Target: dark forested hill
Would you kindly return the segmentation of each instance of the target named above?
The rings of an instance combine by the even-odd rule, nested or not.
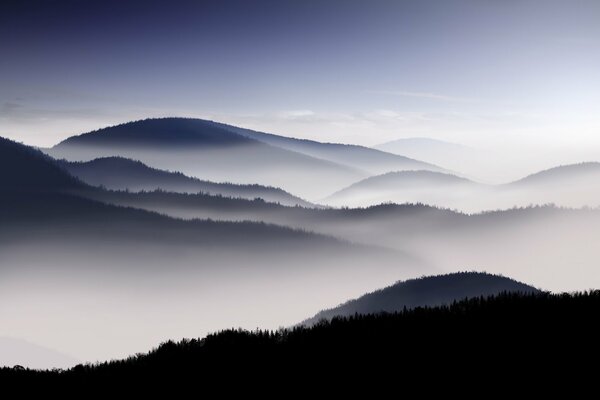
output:
[[[395,312],[418,307],[445,305],[468,298],[493,296],[503,292],[532,293],[538,293],[538,289],[506,277],[477,272],[464,272],[433,276],[399,282],[393,285],[349,301],[334,308],[322,311],[303,323],[307,325],[312,325],[324,319],[329,320],[337,316],[351,316],[355,314],[370,314],[382,312]]]
[[[151,381],[153,388],[173,385],[191,387],[199,378],[206,388],[224,379],[249,386],[235,386],[242,390],[273,388],[273,380],[306,384],[307,380],[323,379],[333,374],[360,380],[361,386],[377,385],[383,377],[443,378],[467,376],[492,380],[492,374],[501,373],[517,377],[535,364],[537,371],[565,371],[564,366],[596,357],[600,349],[597,339],[600,329],[592,317],[600,312],[600,291],[579,294],[517,293],[461,301],[448,306],[418,308],[390,314],[358,315],[320,323],[309,328],[300,326],[280,331],[255,331],[229,330],[207,336],[203,339],[165,343],[148,354],[134,356],[125,360],[85,366],[81,365],[67,371],[34,371],[6,368],[0,370],[0,378],[50,384],[123,385],[144,389]],[[558,359],[563,363],[549,362]]]
[[[55,164],[52,159],[41,152],[35,149],[7,139],[0,137],[0,191],[51,191],[82,188],[83,184],[63,171],[60,167]]]

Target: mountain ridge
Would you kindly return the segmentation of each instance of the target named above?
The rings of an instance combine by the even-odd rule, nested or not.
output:
[[[402,281],[389,286],[363,295],[357,298],[345,302],[335,307],[321,311],[314,316],[302,322],[303,325],[313,325],[324,319],[329,320],[335,317],[349,317],[356,314],[394,313],[419,307],[432,307],[446,305],[470,298],[494,296],[499,294],[512,292],[528,294],[540,293],[540,290],[507,277],[479,272],[459,272],[440,275],[430,276]]]
[[[279,188],[255,184],[249,185],[207,181],[187,176],[182,173],[162,170],[150,167],[140,161],[115,156],[94,159],[86,162],[70,162],[66,160],[59,160],[60,165],[70,173],[78,178],[91,185],[105,187],[112,190],[147,191],[162,190],[180,193],[203,193],[228,197],[250,199],[260,198],[266,201],[293,206],[312,206],[314,205]]]

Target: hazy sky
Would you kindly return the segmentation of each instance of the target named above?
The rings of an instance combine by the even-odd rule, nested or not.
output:
[[[154,116],[190,116],[205,117],[277,133],[325,140],[373,144],[401,137],[428,136],[476,145],[544,143],[549,146],[589,147],[600,143],[600,1],[505,0],[321,1],[51,1],[3,0],[0,4],[0,135],[37,145],[48,146],[69,135],[120,122]]]

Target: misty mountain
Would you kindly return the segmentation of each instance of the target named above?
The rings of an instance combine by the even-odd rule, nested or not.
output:
[[[47,150],[51,156],[72,161],[88,161],[96,158],[118,156],[138,160],[151,167],[165,170],[178,171],[190,176],[209,181],[275,186],[309,199],[323,197],[334,188],[341,188],[369,175],[357,168],[318,158],[262,142],[225,129],[210,121],[180,118],[163,118],[142,120],[106,128],[72,137]]]
[[[322,203],[335,206],[362,207],[388,202],[401,203],[423,203],[434,206],[451,208],[470,213],[535,205],[553,204],[564,207],[600,207],[600,163],[591,162],[557,167],[536,173],[514,182],[500,185],[486,185],[452,175],[426,171],[402,171],[366,178],[323,199]]]
[[[431,205],[443,207],[457,207],[461,209],[466,206],[465,201],[474,195],[486,190],[486,186],[454,175],[429,171],[397,171],[367,178],[351,185],[322,200],[325,204],[350,207],[367,206],[388,202],[403,203],[425,203]]]
[[[365,208],[317,209],[281,206],[276,204],[238,199],[228,199],[205,195],[187,195],[163,193],[103,193],[99,201],[124,205],[151,210],[183,218],[208,218],[231,221],[260,221],[329,235],[365,245],[389,248],[407,254],[416,259],[426,268],[432,268],[437,271],[451,271],[458,269],[483,270],[499,274],[507,274],[552,290],[573,290],[590,285],[600,286],[600,281],[592,279],[600,253],[592,238],[600,236],[600,211],[594,210],[563,209],[549,206],[520,208],[470,214],[418,204],[387,204]]]
[[[559,166],[532,174],[510,184],[512,187],[519,187],[539,185],[555,185],[557,188],[563,186],[574,186],[583,184],[587,184],[591,186],[597,185],[600,177],[600,163],[596,162],[587,162],[583,163]]]
[[[370,174],[379,174],[391,171],[404,170],[423,170],[442,171],[443,169],[435,165],[407,157],[401,154],[393,154],[363,146],[333,143],[323,143],[312,140],[292,138],[252,130],[219,123],[214,123],[219,127],[252,139],[311,156],[366,171]]]
[[[88,146],[93,146],[113,148],[127,147],[140,148],[157,148],[164,147],[185,149],[189,147],[230,147],[256,144],[255,141],[203,121],[183,118],[163,118],[161,119],[149,119],[126,123],[97,130],[68,138],[60,143],[57,147]]]
[[[504,167],[498,168],[499,165],[504,166],[506,162],[506,155],[498,153],[488,149],[481,149],[450,142],[424,137],[414,137],[394,140],[375,146],[374,148],[386,152],[403,155],[438,165],[475,180],[485,179],[486,183],[490,179],[494,182],[502,181],[509,171],[502,171]]]
[[[431,276],[399,282],[391,286],[378,290],[342,304],[334,308],[321,311],[313,317],[304,321],[304,325],[312,325],[324,319],[329,320],[335,317],[348,317],[357,314],[376,314],[382,312],[392,313],[400,312],[404,309],[412,309],[418,307],[432,307],[451,304],[455,302],[470,298],[494,296],[506,292],[529,294],[540,293],[538,289],[506,277],[484,273],[472,272],[462,272],[443,275]]]
[[[37,150],[13,141],[0,137],[0,191],[26,192],[37,191],[48,191],[74,189],[85,187],[83,184],[63,171],[59,166],[55,164],[51,158]]]
[[[125,232],[137,234],[128,238],[138,240],[156,238],[165,239],[170,234],[179,241],[199,240],[203,243],[220,243],[226,237],[230,240],[243,239],[244,243],[267,243],[286,238],[294,240],[311,237],[310,233],[259,223],[234,224],[230,222],[196,221],[185,221],[173,219],[143,210],[121,207],[92,200],[94,196],[100,197],[103,190],[91,187],[71,176],[68,171],[60,167],[66,163],[59,163],[43,153],[30,147],[6,139],[0,138],[0,190],[4,193],[0,199],[0,216],[3,222],[0,232],[1,237],[7,236],[16,241],[20,232],[35,237],[36,227],[45,227],[38,232],[50,235],[49,229],[58,231],[63,228],[72,233],[80,231],[96,239],[110,231],[109,240],[114,240],[114,235],[127,237]],[[335,239],[322,237],[317,240],[327,242]],[[156,235],[156,230],[160,229],[161,235]],[[91,229],[97,224],[97,229]]]
[[[3,141],[0,151],[2,163],[0,213],[0,303],[12,306],[0,308],[0,334],[27,338],[48,348],[59,348],[86,362],[127,355],[166,339],[192,333],[199,334],[231,325],[244,327],[288,325],[337,298],[347,298],[394,280],[415,274],[421,263],[404,252],[363,245],[308,231],[258,221],[246,222],[200,219],[181,220],[138,208],[116,205],[118,196],[141,203],[158,198],[177,203],[190,198],[217,209],[237,204],[288,209],[298,209],[265,202],[216,196],[160,192],[144,193],[114,192],[89,186],[77,180],[46,155],[14,142]]]
[[[151,191],[159,189],[166,191],[181,193],[204,193],[229,197],[251,199],[259,198],[271,202],[294,206],[310,206],[311,204],[278,188],[256,185],[242,185],[226,183],[216,183],[189,177],[181,173],[166,171],[148,167],[141,162],[119,157],[107,157],[85,162],[70,162],[64,161],[59,164],[72,175],[93,186],[100,186],[114,190],[143,191]]]

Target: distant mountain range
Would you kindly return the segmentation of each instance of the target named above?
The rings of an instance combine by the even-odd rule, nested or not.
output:
[[[464,145],[426,137],[413,137],[411,138],[403,138],[391,141],[374,146],[375,149],[395,154],[400,154],[444,167],[450,170],[475,180],[487,180],[491,178],[492,182],[502,181],[507,173],[504,166],[506,155],[487,149],[477,148]]]
[[[475,191],[483,190],[484,186],[464,178],[449,174],[429,171],[397,171],[367,178],[351,185],[322,200],[322,202],[329,205],[354,207],[367,206],[389,202],[404,203],[423,203],[438,206],[454,207],[456,203],[455,196],[461,200]]]
[[[336,188],[340,189],[372,174],[396,170],[413,169],[440,170],[440,168],[427,163],[363,147],[321,143],[281,137],[198,119],[164,118],[132,122],[87,133],[69,138],[46,151],[55,158],[64,158],[71,161],[88,161],[95,158],[117,156],[139,160],[151,167],[180,172],[203,180],[275,186],[310,200],[324,197]]]
[[[395,154],[362,146],[336,143],[324,143],[311,140],[294,138],[266,133],[219,123],[214,123],[219,127],[262,142],[321,159],[327,160],[353,168],[359,169],[372,174],[381,174],[389,171],[404,170],[421,170],[444,171],[439,166],[409,158],[401,154]]]
[[[133,231],[138,235],[137,239],[154,237],[153,230],[160,229],[163,235],[160,240],[166,240],[170,232],[173,240],[196,240],[206,243],[222,243],[225,238],[230,241],[237,238],[245,243],[273,243],[286,238],[308,238],[315,235],[305,232],[294,231],[288,228],[255,223],[233,224],[229,222],[194,221],[189,222],[176,220],[138,209],[124,208],[94,201],[94,197],[101,197],[103,190],[93,188],[70,175],[63,167],[65,163],[59,163],[41,152],[24,145],[6,139],[0,138],[0,216],[4,222],[0,230],[0,237],[10,234],[12,240],[16,240],[20,232],[32,236],[35,231],[34,226],[45,226],[39,233],[52,234],[46,228],[58,230],[68,224],[70,232],[81,234],[80,239],[86,236],[98,238],[110,230],[113,240],[115,235],[130,239]],[[102,232],[92,229],[95,223],[102,227]],[[326,242],[334,239],[316,238],[320,242]],[[273,236],[267,240],[264,234]],[[22,227],[30,227],[21,231]]]
[[[600,207],[600,163],[584,163],[557,167],[528,176],[512,183],[500,185],[486,185],[454,175],[430,171],[399,171],[366,178],[343,189],[321,200],[322,203],[334,206],[363,207],[387,202],[400,203],[422,203],[434,206],[451,208],[467,212],[477,212],[533,205],[553,204],[566,207]]]
[[[573,188],[582,184],[584,185],[595,186],[599,180],[600,176],[600,162],[584,162],[584,163],[565,165],[552,168],[535,173],[517,181],[508,184],[513,187],[522,187],[538,185],[546,185],[555,186],[555,189],[559,189],[562,187]]]
[[[236,198],[243,198],[252,200],[258,198],[271,202],[294,206],[311,206],[313,205],[278,188],[255,185],[244,185],[225,183],[217,183],[205,181],[189,177],[181,173],[161,170],[149,167],[141,162],[119,157],[107,157],[85,162],[75,162],[61,161],[60,165],[72,175],[91,185],[104,187],[112,190],[145,191],[153,191],[159,189],[166,191],[180,193],[204,193]]]
[[[497,295],[501,293],[512,293],[531,294],[540,293],[538,289],[506,277],[477,272],[464,272],[435,276],[431,276],[399,282],[393,285],[362,296],[333,308],[322,311],[301,323],[310,326],[322,320],[330,320],[335,317],[348,317],[358,314],[376,314],[382,312],[392,313],[419,307],[432,307],[452,304],[454,302],[477,297],[488,297]]]

